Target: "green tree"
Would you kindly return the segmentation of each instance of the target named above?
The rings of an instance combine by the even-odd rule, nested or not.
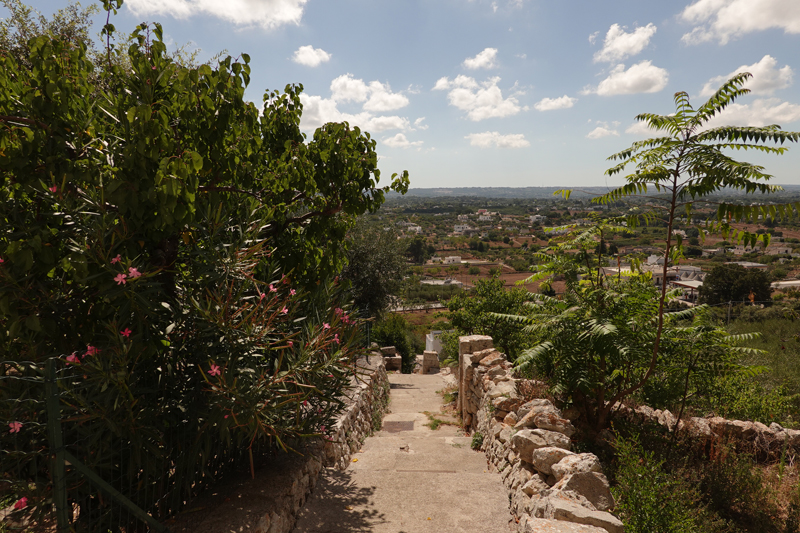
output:
[[[414,263],[421,264],[430,256],[427,244],[423,237],[417,236],[410,240],[407,245],[406,250],[406,254]]]
[[[730,264],[716,265],[706,276],[699,290],[699,297],[701,302],[713,305],[730,302],[749,302],[751,293],[755,302],[763,302],[771,300],[771,280],[768,272],[758,269],[747,269],[740,265]]]
[[[750,92],[742,86],[753,75],[742,72],[731,78],[697,109],[691,106],[688,92],[679,92],[674,95],[675,113],[668,115],[644,113],[635,117],[655,131],[663,132],[664,136],[635,142],[631,147],[609,157],[620,162],[605,172],[609,177],[622,173],[629,164],[635,164],[635,172],[624,177],[628,183],[592,201],[609,204],[629,195],[642,195],[652,188],[666,196],[666,205],[660,208],[666,227],[666,241],[663,279],[658,302],[656,331],[648,370],[639,379],[608,400],[612,403],[640,389],[655,371],[664,327],[664,311],[667,292],[667,265],[678,258],[682,252],[681,242],[673,243],[673,228],[678,214],[690,217],[694,204],[710,194],[722,189],[732,189],[765,194],[777,192],[781,188],[766,183],[771,176],[760,166],[735,160],[725,152],[729,150],[756,150],[771,154],[783,154],[787,148],[763,145],[765,141],[782,144],[787,141],[798,142],[800,133],[783,131],[780,126],[752,127],[725,126],[709,128],[708,123],[738,98]],[[732,228],[730,221],[752,221],[758,216],[791,215],[791,208],[786,206],[747,206],[720,202],[717,207],[717,222],[710,228],[727,238],[731,237],[751,245],[762,239],[768,243],[768,237]],[[636,225],[639,217],[631,217],[628,225]],[[664,202],[664,196],[649,198],[656,202]]]
[[[496,345],[513,361],[529,341],[529,336],[514,324],[508,322],[499,316],[507,314],[518,315],[527,313],[525,303],[532,298],[529,292],[521,288],[505,289],[502,279],[495,277],[489,279],[480,279],[475,282],[474,290],[467,294],[457,294],[448,303],[448,318],[453,326],[464,335],[480,334],[492,336]]]
[[[385,229],[380,225],[370,225],[362,220],[349,232],[346,244],[346,251],[347,262],[341,274],[341,279],[347,283],[354,305],[369,316],[380,317],[390,307],[394,296],[398,295],[401,289],[407,266],[402,247],[395,231]]]

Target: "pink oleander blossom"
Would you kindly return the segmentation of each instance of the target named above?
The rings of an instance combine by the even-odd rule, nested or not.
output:
[[[86,350],[87,350],[86,356],[87,355],[92,356],[96,355],[101,351],[95,347],[91,345],[88,345]]]
[[[58,186],[54,185],[50,187],[49,186],[48,190],[53,193],[56,193],[57,191],[57,187]]]
[[[10,432],[11,433],[19,433],[23,425],[21,422],[15,421],[10,423],[9,422]]]
[[[16,503],[15,501],[14,508],[15,510],[19,510],[24,508],[27,507],[27,503],[28,503],[27,497],[21,497]]]
[[[80,363],[80,359],[78,357],[76,352],[74,352],[66,358],[67,363],[70,364],[76,364]]]
[[[325,427],[324,425],[320,427],[320,432],[324,433],[326,430],[326,425]]]
[[[118,285],[126,284],[126,277],[128,277],[124,274],[120,273],[115,276],[114,281],[116,281]]]
[[[296,291],[295,289],[291,289],[290,291],[290,295],[292,296],[296,295]]]
[[[139,272],[137,268],[131,267],[129,269],[129,276],[131,279],[135,279],[141,276],[143,274]]]
[[[121,256],[122,255],[118,254],[113,258],[110,260],[111,264],[115,264],[121,261]]]
[[[281,311],[282,314],[287,314],[288,312],[288,308],[284,306]]]
[[[289,347],[293,347],[293,341],[289,340],[291,341],[288,341],[288,345]]]
[[[120,335],[127,338],[128,337],[129,337],[132,332],[133,331],[128,328],[124,328],[126,329],[120,331]]]
[[[219,376],[221,373],[220,367],[217,365],[211,364],[210,368],[211,369],[206,372],[211,376]]]
[[[335,334],[333,339],[335,343],[340,344],[340,340],[338,334]]]
[[[269,286],[269,291],[272,292],[277,292],[277,288],[275,288],[271,283]]]
[[[330,329],[330,324],[328,323],[323,323],[323,329],[328,330],[326,329]]]

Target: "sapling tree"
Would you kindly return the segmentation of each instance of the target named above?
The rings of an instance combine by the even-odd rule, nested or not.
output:
[[[707,196],[720,190],[733,189],[751,193],[768,194],[778,192],[782,188],[766,183],[771,177],[762,166],[735,160],[728,152],[732,150],[754,150],[771,154],[782,154],[788,149],[783,146],[767,146],[766,142],[782,144],[800,140],[800,132],[783,131],[779,125],[760,127],[731,126],[709,127],[710,121],[738,98],[751,92],[743,86],[752,75],[746,72],[735,75],[724,84],[704,103],[696,109],[691,105],[688,93],[680,91],[674,95],[675,114],[666,115],[643,113],[635,118],[644,122],[653,130],[663,132],[663,136],[635,142],[627,149],[610,156],[617,164],[606,171],[609,176],[621,174],[630,163],[635,166],[634,172],[625,176],[627,183],[592,201],[607,204],[628,196],[644,194],[653,189],[666,197],[666,204],[661,207],[667,226],[662,277],[658,305],[656,330],[649,365],[641,378],[609,399],[612,403],[640,389],[648,380],[656,369],[664,326],[664,317],[669,263],[680,256],[682,249],[680,238],[673,235],[676,218],[683,213],[689,219],[696,201],[708,202]],[[748,206],[721,202],[717,204],[717,220],[709,225],[709,230],[719,232],[727,239],[732,238],[754,246],[758,241],[769,242],[769,237],[733,228],[732,222],[752,220],[758,216],[791,216],[793,208],[800,209],[800,204]],[[663,196],[654,199],[663,201]]]

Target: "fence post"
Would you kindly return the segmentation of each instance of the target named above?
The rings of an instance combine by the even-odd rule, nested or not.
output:
[[[51,358],[46,361],[46,379],[48,443],[50,448],[51,466],[51,474],[53,486],[53,499],[56,510],[57,523],[59,532],[69,531],[69,517],[67,503],[66,484],[65,461],[61,427],[59,394],[56,379],[55,359]]]

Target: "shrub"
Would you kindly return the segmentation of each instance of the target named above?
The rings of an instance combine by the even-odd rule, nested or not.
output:
[[[412,347],[412,341],[410,337],[410,327],[404,316],[397,314],[391,314],[376,324],[373,330],[373,337],[375,342],[382,346],[394,346],[402,359],[402,373],[412,373],[416,359]]]
[[[479,432],[475,432],[472,437],[471,446],[472,450],[480,450],[482,446],[484,439],[483,434]]]

